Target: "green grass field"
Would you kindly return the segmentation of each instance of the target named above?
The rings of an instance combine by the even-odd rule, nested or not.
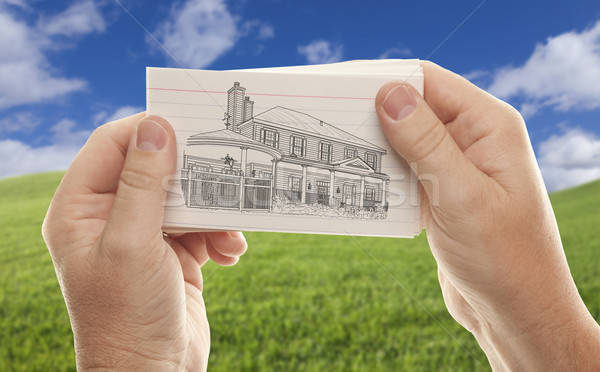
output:
[[[236,267],[224,268],[209,263],[204,270],[205,296],[212,333],[211,371],[467,371],[490,369],[485,357],[471,335],[454,322],[445,309],[437,281],[436,266],[423,235],[413,240],[264,233],[248,233],[249,250]],[[0,371],[75,371],[72,337],[65,307],[49,256],[40,234],[40,227],[50,200],[63,173],[49,173],[0,180]],[[596,320],[600,320],[600,180],[580,187],[553,194],[552,198],[568,259],[581,294]]]

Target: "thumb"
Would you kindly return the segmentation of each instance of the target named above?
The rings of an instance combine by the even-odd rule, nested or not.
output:
[[[161,228],[164,214],[164,204],[167,194],[167,182],[163,182],[174,174],[176,163],[176,143],[173,129],[165,119],[155,116],[149,116],[140,120],[131,136],[112,209],[105,229],[104,238],[109,249],[116,250],[122,249],[128,252],[143,252],[146,245],[156,238],[162,240],[162,232]]]
[[[379,90],[375,102],[380,123],[388,140],[397,153],[406,160],[417,176],[425,191],[432,206],[439,206],[441,201],[459,201],[458,195],[468,189],[464,187],[470,175],[477,171],[473,164],[467,159],[444,125],[420,94],[412,85],[402,82],[392,82],[385,85]]]

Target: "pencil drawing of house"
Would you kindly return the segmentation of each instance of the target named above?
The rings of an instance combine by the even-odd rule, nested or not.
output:
[[[227,93],[227,110],[223,118],[225,129],[195,134],[188,137],[181,171],[183,196],[187,207],[270,212],[270,213],[376,219],[387,218],[389,176],[381,172],[382,160],[386,150],[305,113],[278,106],[254,115],[254,103],[246,93],[246,89],[236,82]]]

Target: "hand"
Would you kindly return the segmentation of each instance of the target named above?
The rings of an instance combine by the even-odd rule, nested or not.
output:
[[[145,117],[142,113],[102,126],[96,130],[70,166],[55,194],[43,225],[43,235],[49,249],[65,299],[73,330],[78,369],[164,370],[179,369],[205,370],[209,354],[210,336],[202,294],[201,266],[210,259],[222,265],[234,265],[247,246],[242,233],[221,232],[184,234],[171,239],[164,237],[161,229],[166,192],[163,180],[175,173],[176,147],[174,132],[169,124],[161,117]]]
[[[577,291],[566,261],[554,215],[521,116],[510,106],[486,93],[459,76],[428,62],[424,62],[425,99],[411,86],[400,82],[390,83],[382,87],[376,98],[376,107],[383,130],[395,150],[405,158],[420,179],[422,218],[431,250],[438,264],[439,278],[445,302],[451,315],[475,336],[495,369],[538,370],[579,370],[596,366],[594,370],[600,370],[597,352],[600,348],[600,329],[587,310]]]

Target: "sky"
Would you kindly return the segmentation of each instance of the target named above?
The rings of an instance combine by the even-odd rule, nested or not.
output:
[[[101,124],[145,110],[145,67],[180,67],[218,70],[328,63],[355,59],[410,58],[428,59],[469,79],[482,88],[513,105],[523,115],[547,188],[555,191],[600,178],[600,5],[599,1],[499,1],[495,0],[453,1],[378,1],[204,0],[158,1],[128,0],[0,0],[0,178],[51,170],[66,169],[89,135]]]

